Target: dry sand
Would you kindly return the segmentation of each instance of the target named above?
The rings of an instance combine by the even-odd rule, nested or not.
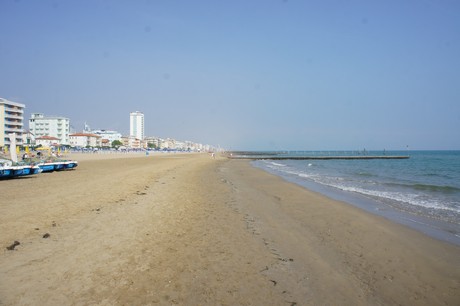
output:
[[[76,157],[81,163],[75,171],[46,173],[33,177],[0,181],[0,243],[0,305],[321,305],[460,305],[460,248],[425,236],[412,230],[309,191],[252,167],[245,161],[214,159],[205,154],[132,156],[95,154]],[[5,249],[16,240],[21,243],[13,250]]]

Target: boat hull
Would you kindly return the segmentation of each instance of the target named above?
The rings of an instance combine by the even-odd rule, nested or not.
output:
[[[55,166],[54,163],[41,163],[38,165],[39,167],[42,171],[43,172],[53,172],[55,170]]]
[[[0,179],[9,178],[13,176],[12,173],[13,175],[13,170],[9,168],[3,168],[5,169],[0,169]]]
[[[42,171],[38,166],[28,165],[24,165],[22,166],[1,167],[0,170],[0,179],[6,179],[20,177],[38,174],[42,172]]]
[[[73,169],[78,166],[78,162],[76,161],[61,161],[59,162],[47,162],[41,163],[38,165],[42,170],[42,172],[51,172],[56,171],[69,170]]]

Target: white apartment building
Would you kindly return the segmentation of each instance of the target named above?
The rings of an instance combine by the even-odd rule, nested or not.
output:
[[[41,146],[46,147],[59,146],[60,145],[59,140],[60,142],[60,139],[56,137],[50,136],[41,136],[36,138],[35,139],[35,143],[38,147],[38,145],[43,145]]]
[[[131,112],[130,115],[130,136],[134,136],[136,138],[140,140],[144,140],[144,114],[141,112],[137,111],[135,112]]]
[[[46,136],[50,136],[58,138],[61,145],[66,145],[70,144],[70,140],[69,136],[70,132],[70,119],[63,117],[51,116],[47,117],[40,113],[32,113],[29,122],[29,131],[37,137]]]
[[[112,142],[116,140],[121,141],[122,137],[122,134],[116,131],[104,130],[92,130],[91,133],[94,134],[95,134],[101,137],[101,139],[107,139],[111,147]]]
[[[176,140],[171,138],[166,138],[168,139],[162,139],[161,144],[161,149],[168,149],[172,150],[176,149]]]
[[[1,98],[0,99],[0,147],[9,146],[10,142],[9,133],[16,133],[16,145],[23,145],[22,137],[23,131],[23,121],[24,111],[25,105],[20,103],[14,102]]]
[[[70,134],[69,137],[70,141],[70,145],[73,147],[79,147],[83,148],[88,147],[100,147],[102,146],[101,137],[98,135],[90,133],[77,133],[73,134]]]

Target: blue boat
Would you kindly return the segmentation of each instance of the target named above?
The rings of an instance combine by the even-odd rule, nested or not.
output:
[[[65,170],[68,170],[76,168],[78,166],[78,162],[74,160],[70,160],[72,161],[68,161],[64,162],[64,166]]]
[[[37,166],[36,166],[29,164],[24,164],[18,163],[14,165],[13,166],[13,161],[1,159],[3,160],[0,160],[0,179],[6,179],[24,176],[32,175],[41,173],[41,169]]]
[[[55,172],[56,171],[64,170],[65,169],[65,165],[64,162],[58,161],[54,163],[55,168]]]
[[[0,167],[0,179],[7,178],[8,178],[12,177],[13,171],[12,169],[3,167]]]
[[[78,166],[78,162],[74,160],[61,160],[57,159],[37,160],[29,159],[28,161],[16,162],[6,158],[0,158],[0,179],[8,179],[12,178],[25,176],[38,174],[42,172],[48,172],[70,170],[74,169]]]
[[[29,175],[30,173],[31,166],[14,166],[12,167],[13,171],[13,176],[22,176]]]
[[[55,169],[55,163],[53,162],[41,162],[43,163],[39,163],[38,166],[42,171],[43,172],[53,172]]]
[[[12,168],[12,162],[9,160],[4,159],[0,159],[0,178],[9,178],[13,176],[14,171]]]
[[[73,169],[78,166],[78,162],[73,160],[65,160],[63,161],[48,161],[39,163],[38,165],[42,170],[44,172],[51,172],[56,171],[69,170]]]
[[[38,174],[42,172],[42,170],[39,166],[35,165],[33,167],[32,165],[31,171],[30,175],[31,173],[31,175]]]

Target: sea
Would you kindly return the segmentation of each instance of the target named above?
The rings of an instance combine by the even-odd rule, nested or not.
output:
[[[260,154],[260,159],[251,162],[254,166],[311,190],[321,193],[336,200],[343,201],[372,213],[379,215],[422,232],[434,238],[460,245],[460,151],[366,151],[362,152],[344,151],[291,151],[287,152],[251,152],[250,157]],[[290,158],[289,157],[353,156],[357,155],[380,156],[409,156],[409,159],[373,159],[339,160],[330,159],[324,160],[298,160],[286,159],[278,160],[262,159],[273,156]]]

